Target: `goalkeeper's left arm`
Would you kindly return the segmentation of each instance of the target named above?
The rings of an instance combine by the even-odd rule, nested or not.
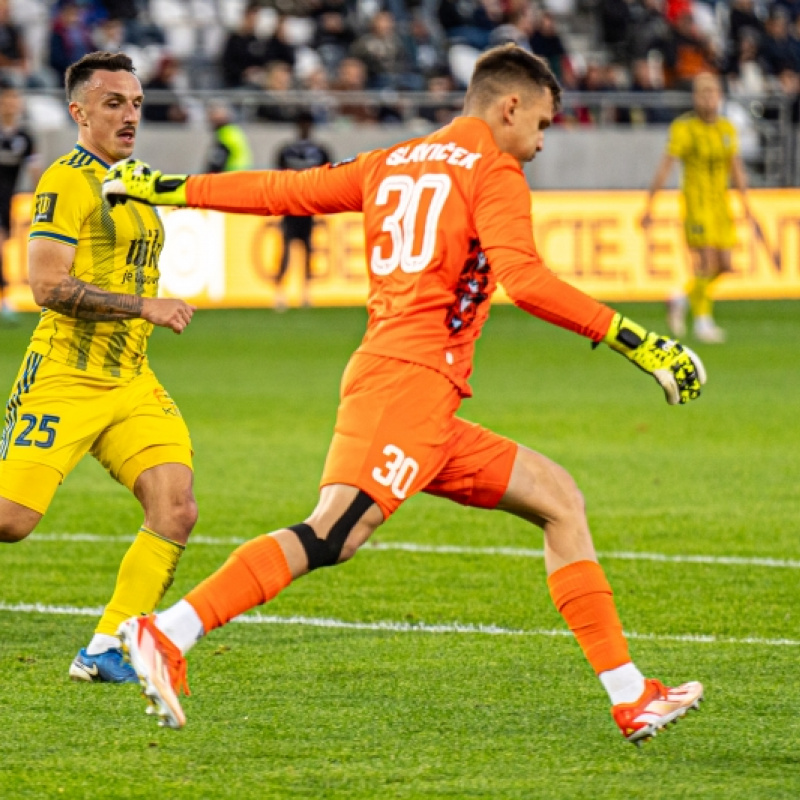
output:
[[[114,164],[107,173],[101,191],[111,205],[132,200],[153,205],[186,206],[238,213],[281,216],[303,216],[361,210],[362,200],[361,175],[363,167],[361,159],[334,167],[328,165],[303,171],[281,170],[244,171],[199,175],[170,175],[154,170],[142,161],[128,159]]]

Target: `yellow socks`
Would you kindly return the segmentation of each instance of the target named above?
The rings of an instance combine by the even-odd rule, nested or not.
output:
[[[716,276],[712,278],[698,276],[694,278],[687,288],[687,294],[692,315],[694,319],[712,316],[713,304],[709,289]]]
[[[114,592],[96,628],[96,634],[115,636],[119,625],[128,618],[153,611],[171,584],[178,561],[185,547],[162,536],[142,525],[135,540],[125,555],[121,563]]]

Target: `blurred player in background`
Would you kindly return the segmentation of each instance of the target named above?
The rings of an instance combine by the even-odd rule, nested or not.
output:
[[[281,222],[282,238],[282,253],[277,274],[275,278],[275,309],[280,312],[286,309],[287,303],[283,285],[289,267],[291,252],[291,242],[296,241],[303,245],[304,259],[304,275],[302,304],[306,307],[310,305],[309,292],[309,285],[312,279],[311,268],[313,217],[305,215],[286,215]],[[281,147],[277,156],[277,168],[281,170],[293,170],[298,171],[321,166],[332,162],[327,149],[311,139],[311,135],[314,119],[309,111],[300,111],[297,116],[297,140]]]
[[[134,618],[122,624],[120,634],[163,723],[179,728],[185,720],[176,692],[185,682],[185,652],[204,634],[271,598],[308,571],[346,561],[407,498],[423,490],[468,506],[507,511],[543,528],[550,594],[610,697],[615,723],[630,742],[646,739],[699,703],[703,689],[696,681],[672,689],[644,676],[632,662],[608,581],[597,561],[581,494],[567,471],[542,455],[455,415],[462,399],[471,395],[469,383],[475,343],[489,314],[489,300],[499,280],[520,309],[611,347],[657,378],[672,404],[697,398],[704,375],[699,359],[675,342],[651,333],[557,278],[544,265],[533,244],[529,190],[521,166],[535,157],[559,104],[560,87],[545,61],[512,44],[486,51],[478,61],[465,100],[464,116],[426,137],[362,155],[341,164],[299,172],[256,172],[225,176],[164,176],[135,161],[111,169],[105,187],[109,197],[262,214],[308,214],[363,210],[370,278],[368,330],[344,374],[335,431],[323,472],[318,506],[305,521],[257,538],[237,549],[225,565],[175,606],[158,615]]]
[[[0,443],[0,542],[18,542],[30,535],[46,511],[59,485],[84,455],[90,452],[118,481],[132,491],[144,508],[144,522],[121,564],[115,589],[88,647],[81,649],[68,671],[73,680],[125,682],[137,680],[129,665],[123,660],[115,630],[130,615],[154,609],[168,587],[197,516],[192,487],[192,452],[188,431],[178,409],[150,369],[145,351],[154,324],[181,333],[191,320],[193,308],[181,300],[156,298],[159,278],[158,261],[165,237],[159,214],[143,205],[112,209],[101,195],[101,181],[110,163],[132,154],[141,113],[142,91],[128,56],[98,51],[84,57],[67,69],[66,89],[70,113],[79,130],[77,146],[47,169],[37,185],[29,245],[29,278],[35,301],[44,308],[7,404],[4,429]]]
[[[228,104],[220,101],[214,101],[207,107],[207,118],[213,133],[213,138],[205,168],[205,172],[214,173],[252,169],[253,165],[251,149],[245,133],[241,127],[234,123],[232,112]]]
[[[14,318],[13,311],[4,293],[6,285],[3,268],[3,256],[4,246],[11,233],[11,211],[12,199],[19,182],[20,175],[24,167],[28,172],[28,178],[31,184],[35,185],[39,172],[34,140],[22,122],[23,101],[16,88],[4,87],[0,89],[0,321],[13,322]]]
[[[685,336],[687,310],[692,312],[694,337],[704,343],[723,343],[726,333],[718,327],[713,317],[711,286],[723,273],[731,271],[731,251],[736,243],[735,225],[728,198],[729,179],[739,191],[746,217],[752,219],[748,201],[745,170],[739,152],[736,129],[731,122],[720,115],[722,92],[718,78],[710,73],[701,73],[693,82],[693,110],[671,123],[667,148],[652,182],[642,223],[645,228],[651,223],[653,199],[665,184],[676,160],[681,161],[683,169],[682,183],[685,235],[692,259],[694,275],[685,290],[677,291],[668,302],[668,327],[674,336]]]

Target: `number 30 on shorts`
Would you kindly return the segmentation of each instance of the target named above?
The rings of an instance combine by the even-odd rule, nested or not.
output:
[[[56,435],[55,425],[61,421],[59,416],[44,414],[40,418],[32,414],[23,414],[20,419],[24,424],[22,430],[14,440],[14,445],[18,447],[29,447],[33,446],[43,449],[49,449],[54,443]]]
[[[383,454],[390,457],[382,468],[375,467],[371,476],[380,484],[391,488],[393,494],[400,499],[405,499],[407,492],[419,470],[419,465],[413,458],[407,457],[401,449],[394,445],[390,444],[383,449]]]

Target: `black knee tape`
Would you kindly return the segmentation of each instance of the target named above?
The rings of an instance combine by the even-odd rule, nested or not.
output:
[[[313,528],[304,522],[289,527],[297,536],[307,556],[309,571],[322,567],[335,565],[338,561],[347,538],[354,527],[368,509],[374,504],[374,500],[362,490],[357,495],[342,516],[332,527],[327,538],[319,538]]]

